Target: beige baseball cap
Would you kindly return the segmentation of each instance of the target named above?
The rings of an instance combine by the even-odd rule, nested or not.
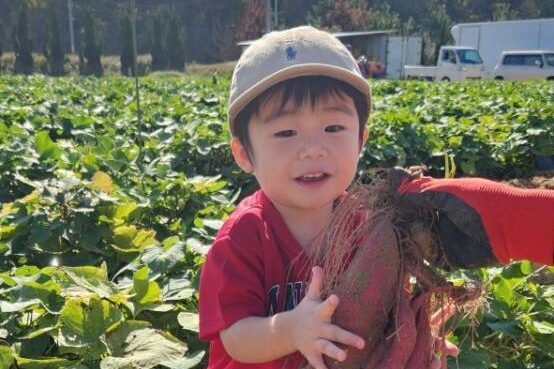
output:
[[[234,135],[234,121],[241,110],[250,102],[270,87],[282,81],[302,76],[327,76],[348,83],[358,90],[367,97],[368,111],[371,104],[371,94],[368,82],[362,75],[354,58],[347,48],[335,37],[328,33],[309,26],[303,26],[281,31],[275,31],[265,35],[251,44],[242,54],[233,72],[228,110],[229,128]]]

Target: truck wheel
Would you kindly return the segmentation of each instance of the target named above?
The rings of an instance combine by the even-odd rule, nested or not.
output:
[[[450,80],[450,78],[446,77],[444,77],[440,80],[444,82],[449,82]]]
[[[500,76],[495,76],[494,79],[496,80],[500,80],[498,81],[503,80],[504,80],[504,77]]]

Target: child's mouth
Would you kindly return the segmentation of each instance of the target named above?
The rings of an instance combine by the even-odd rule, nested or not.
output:
[[[303,184],[313,184],[322,182],[328,178],[330,176],[326,173],[309,173],[311,174],[306,174],[295,178],[295,180]]]

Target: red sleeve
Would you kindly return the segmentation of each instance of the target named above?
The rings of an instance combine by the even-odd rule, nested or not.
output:
[[[228,327],[240,319],[251,316],[266,316],[264,285],[264,271],[260,230],[260,220],[252,215],[246,214],[234,222],[230,230],[223,235],[218,237],[209,252],[201,273],[199,293],[200,340],[211,340],[218,335],[219,331]]]
[[[479,215],[482,221],[489,239],[493,252],[499,261],[505,263],[512,259],[517,260],[525,259],[550,265],[554,265],[554,191],[545,189],[523,189],[479,178],[439,179],[426,177],[405,183],[400,189],[401,193],[412,192],[431,192],[438,191],[452,194],[473,208]]]

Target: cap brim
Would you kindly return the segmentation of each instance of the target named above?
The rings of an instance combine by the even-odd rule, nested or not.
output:
[[[228,118],[231,129],[233,131],[234,120],[238,114],[244,107],[267,89],[283,81],[294,78],[304,76],[324,76],[336,79],[342,81],[351,85],[362,93],[367,98],[368,108],[368,112],[371,105],[371,96],[369,84],[362,76],[342,68],[324,64],[311,63],[307,64],[300,64],[291,66],[280,70],[266,77],[251,87],[238,97],[228,108]]]

